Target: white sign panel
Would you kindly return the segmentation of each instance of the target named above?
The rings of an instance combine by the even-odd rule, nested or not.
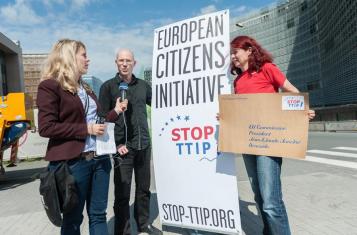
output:
[[[241,229],[238,194],[234,156],[217,153],[218,122],[215,117],[218,110],[218,94],[231,94],[231,86],[227,77],[230,60],[229,29],[229,11],[227,10],[186,20],[155,29],[154,42],[152,77],[153,98],[152,111],[152,129],[153,151],[156,185],[160,217],[162,224],[230,234],[242,234]]]

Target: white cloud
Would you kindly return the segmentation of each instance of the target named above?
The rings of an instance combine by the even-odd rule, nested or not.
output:
[[[137,64],[134,70],[136,74],[144,67],[151,67],[152,61],[152,57],[154,29],[161,26],[174,22],[174,20],[169,18],[161,18],[138,23],[134,25],[127,25],[118,23],[117,25],[104,25],[92,19],[77,21],[73,19],[73,15],[83,13],[82,10],[75,11],[57,12],[57,7],[68,6],[69,1],[80,5],[87,4],[96,0],[89,0],[75,3],[73,2],[79,0],[17,0],[14,4],[2,7],[0,6],[1,17],[3,17],[3,11],[7,11],[21,8],[22,13],[27,12],[32,12],[32,19],[28,17],[22,17],[28,22],[38,22],[38,24],[31,23],[27,24],[19,22],[20,18],[19,12],[13,11],[14,16],[7,16],[8,20],[14,20],[13,24],[1,24],[1,32],[11,39],[20,41],[23,53],[48,53],[55,42],[62,38],[70,38],[83,41],[87,48],[87,52],[90,60],[90,64],[88,74],[96,76],[104,80],[113,77],[117,71],[116,66],[114,62],[116,49],[125,47],[133,50]],[[36,4],[40,3],[47,8],[46,14],[41,17],[37,16],[31,7],[31,3]],[[41,26],[46,24],[46,28]]]
[[[152,56],[153,30],[148,30],[142,26],[141,27],[125,28],[119,30],[100,27],[95,27],[91,29],[86,29],[86,31],[80,32],[83,42],[86,43],[89,56],[91,60],[91,64],[89,72],[95,75],[102,76],[101,78],[105,79],[114,76],[116,71],[116,67],[114,63],[116,50],[120,48],[129,48],[134,52],[137,63],[135,70],[135,72],[139,71],[141,67],[151,67]],[[96,37],[93,35],[100,35],[100,37]]]
[[[71,1],[72,3],[74,8],[82,8],[86,5],[90,4],[91,0],[73,0]]]
[[[126,47],[133,50],[137,64],[134,72],[138,73],[142,67],[151,67],[152,59],[152,49],[154,29],[157,22],[145,22],[144,24],[129,26],[120,25],[115,27],[109,27],[96,24],[92,22],[70,22],[64,21],[50,24],[46,27],[4,27],[3,33],[12,39],[18,39],[21,43],[23,53],[48,53],[55,42],[62,38],[68,38],[80,40],[86,45],[90,63],[88,74],[96,76],[104,80],[113,77],[117,70],[114,62],[116,49]],[[167,18],[165,21],[169,21]]]
[[[53,3],[58,4],[64,4],[64,0],[42,0],[42,3],[48,6],[51,6]]]
[[[218,11],[217,10],[217,9],[215,5],[209,5],[200,9],[200,14],[206,14],[214,12]]]
[[[248,8],[247,7],[243,5],[244,6],[240,6],[231,10],[231,12],[238,13],[242,13],[246,11],[247,11]]]
[[[0,8],[0,15],[1,21],[3,21],[9,24],[24,25],[30,25],[43,23],[43,18],[36,14],[36,13],[31,7],[28,1],[22,0],[16,0],[16,1],[13,5],[9,4]]]
[[[90,3],[101,1],[99,0],[42,0],[42,3],[46,6],[52,8],[50,7],[54,7],[57,5],[67,6],[69,8],[66,10],[70,11],[73,11],[82,9],[88,5],[92,4]]]

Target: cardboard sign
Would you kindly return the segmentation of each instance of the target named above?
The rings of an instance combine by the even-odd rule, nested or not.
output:
[[[220,95],[219,100],[220,125],[219,132],[219,151],[271,156],[304,159],[307,148],[308,130],[308,119],[309,101],[307,93],[272,93],[270,94],[251,94],[229,95]]]

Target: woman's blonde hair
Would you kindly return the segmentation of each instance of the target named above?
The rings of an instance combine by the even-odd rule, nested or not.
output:
[[[69,39],[61,39],[54,45],[46,61],[42,70],[41,80],[54,79],[58,81],[63,89],[69,91],[74,94],[76,93],[79,86],[79,83],[76,77],[80,76],[80,72],[76,60],[76,55],[81,48],[86,49],[85,45],[80,41],[73,40]],[[88,91],[92,92],[90,88],[87,84],[83,84],[83,87]]]

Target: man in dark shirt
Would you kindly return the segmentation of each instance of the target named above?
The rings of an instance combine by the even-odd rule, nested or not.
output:
[[[136,78],[132,73],[134,67],[136,63],[133,53],[127,49],[122,49],[117,52],[115,63],[117,64],[118,72],[115,77],[105,82],[101,87],[99,99],[104,114],[113,108],[116,100],[120,95],[119,85],[127,85],[126,96],[128,100],[128,106],[126,110],[116,123],[115,130],[115,139],[120,157],[115,161],[114,176],[115,193],[114,210],[115,216],[114,235],[131,234],[130,223],[130,209],[129,204],[132,174],[134,169],[136,190],[135,192],[134,215],[138,228],[139,233],[158,233],[157,229],[152,227],[149,223],[150,191],[150,171],[151,149],[149,130],[147,120],[146,105],[151,105],[152,92],[149,84],[143,80]]]

